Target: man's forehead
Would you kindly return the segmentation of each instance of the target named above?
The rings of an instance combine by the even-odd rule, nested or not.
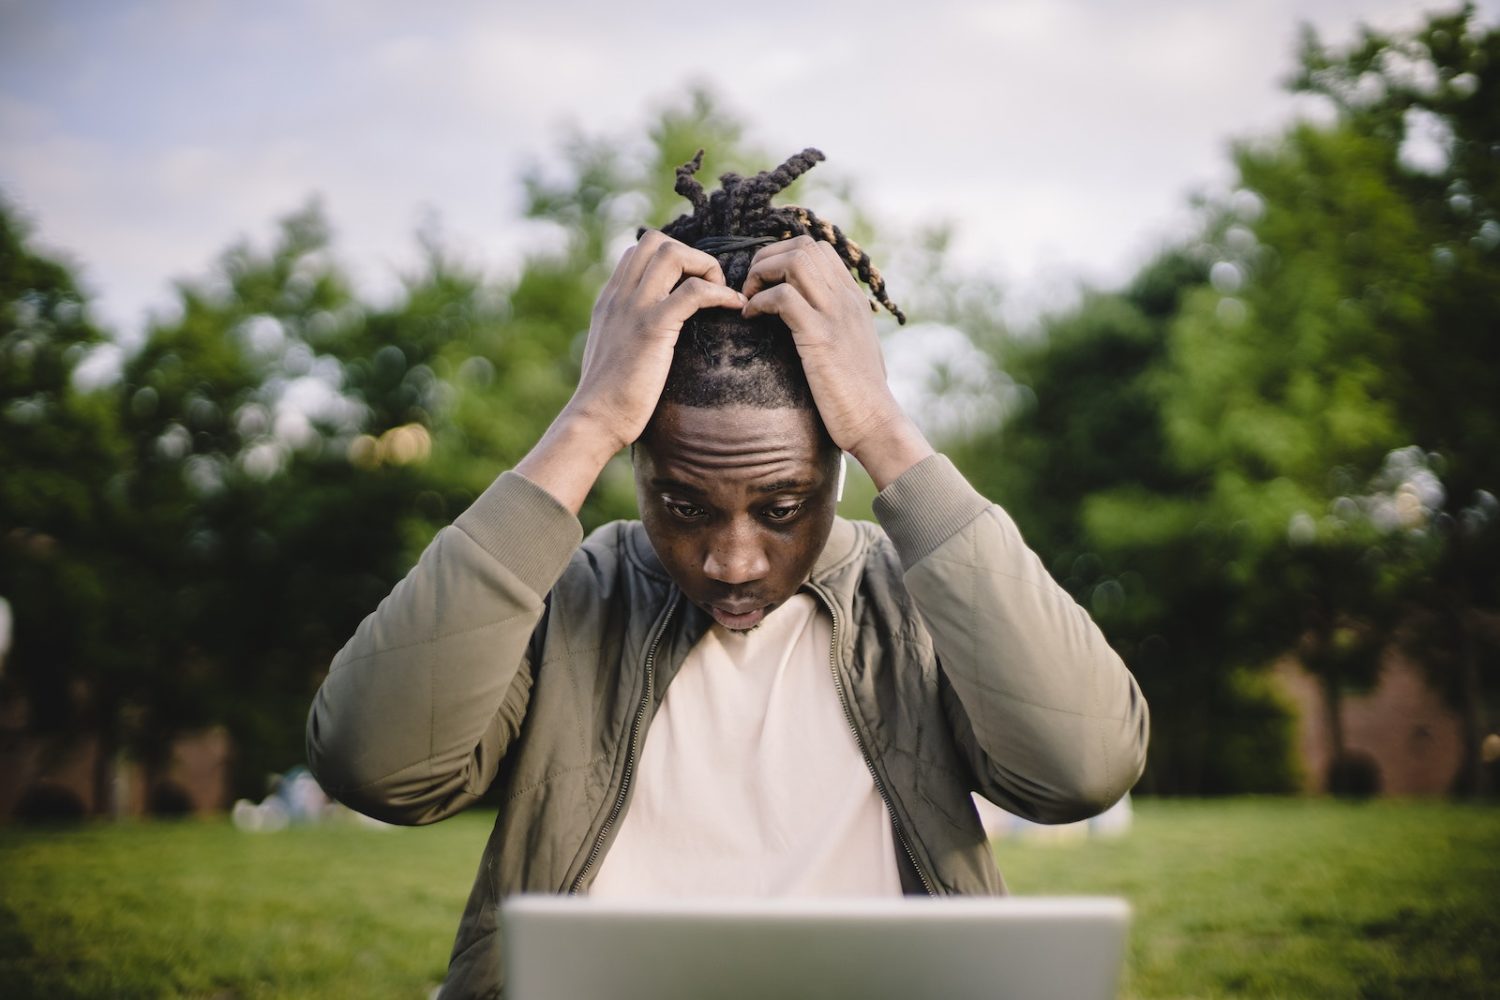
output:
[[[735,474],[737,478],[805,480],[815,478],[823,459],[827,441],[813,411],[793,408],[765,409],[738,405],[710,408],[662,404],[642,440],[653,478],[690,479],[717,474]]]

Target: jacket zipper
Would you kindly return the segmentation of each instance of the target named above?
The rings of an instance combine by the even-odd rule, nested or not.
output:
[[[895,811],[893,802],[855,723],[849,700],[837,665],[839,644],[840,618],[835,604],[816,588],[810,588],[817,594],[829,611],[832,618],[832,636],[830,644],[830,667],[848,728],[853,736],[879,795],[891,820],[892,828],[929,897],[938,895],[918,861],[910,842]]]
[[[668,609],[649,646],[645,662],[646,686],[631,728],[630,743],[623,771],[621,785],[610,813],[598,835],[583,868],[575,878],[569,890],[570,895],[580,894],[585,880],[601,853],[607,836],[623,810],[640,748],[639,743],[642,726],[654,693],[654,665],[657,649],[678,605],[675,600]]]

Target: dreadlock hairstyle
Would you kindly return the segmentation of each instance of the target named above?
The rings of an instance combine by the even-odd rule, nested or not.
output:
[[[675,190],[692,204],[692,210],[662,227],[662,233],[716,257],[730,287],[742,289],[756,251],[762,246],[803,235],[831,244],[845,264],[866,284],[875,300],[904,324],[905,315],[888,297],[882,276],[865,252],[835,225],[796,205],[772,206],[771,199],[825,157],[821,151],[809,147],[773,169],[746,178],[731,172],[720,176],[720,188],[709,195],[695,176],[702,163],[703,150],[676,170]],[[790,332],[774,315],[747,320],[730,310],[714,309],[701,311],[684,324],[661,401],[704,407],[741,404],[764,408],[785,407],[813,408],[813,402]]]

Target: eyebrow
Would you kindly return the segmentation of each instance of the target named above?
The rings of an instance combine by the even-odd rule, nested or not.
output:
[[[755,492],[766,494],[782,492],[804,492],[811,491],[814,484],[809,480],[786,479],[763,485],[754,487]]]
[[[688,493],[699,495],[703,493],[703,489],[679,480],[668,477],[653,477],[650,481],[651,487],[656,490],[663,490],[680,493]]]

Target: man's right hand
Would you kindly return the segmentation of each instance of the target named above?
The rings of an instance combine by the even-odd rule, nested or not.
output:
[[[702,308],[741,309],[747,301],[741,293],[729,288],[716,258],[653,230],[627,250],[595,303],[578,388],[545,435],[515,469],[546,490],[576,514],[603,467],[614,454],[639,438],[657,405],[669,371],[677,338],[685,321]]]
[[[594,306],[578,387],[564,412],[594,423],[614,440],[614,452],[638,439],[655,409],[668,373],[677,339],[686,320],[701,309],[720,307],[739,310],[747,303],[743,294],[728,287],[716,258],[651,229],[624,254]]]

